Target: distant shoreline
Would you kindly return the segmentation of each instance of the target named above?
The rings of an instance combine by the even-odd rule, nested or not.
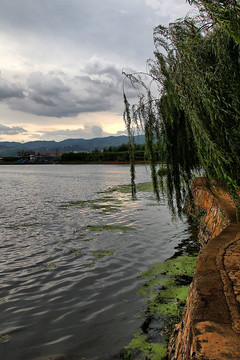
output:
[[[3,165],[3,166],[12,165],[119,165],[130,165],[130,162],[128,161],[106,161],[100,162],[102,161],[96,162],[77,162],[71,161],[73,162],[60,162],[44,163],[30,162],[26,163],[10,162],[0,162],[0,166]],[[135,161],[135,164],[143,164],[141,165],[149,164],[149,161]]]

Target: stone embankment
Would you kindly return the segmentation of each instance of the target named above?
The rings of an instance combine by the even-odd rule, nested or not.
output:
[[[168,360],[222,360],[231,359],[240,360],[240,224],[236,218],[236,210],[229,196],[220,189],[214,195],[207,187],[203,178],[197,178],[193,188],[194,202],[201,213],[199,240],[202,244],[202,248],[199,254],[193,281],[191,285],[181,324],[176,325],[174,333],[169,343]]]

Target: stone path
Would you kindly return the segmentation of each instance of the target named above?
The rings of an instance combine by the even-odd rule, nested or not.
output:
[[[190,288],[189,294],[182,322],[177,326],[175,336],[170,343],[169,359],[174,360],[240,360],[240,223],[236,219],[236,211],[234,206],[227,195],[220,190],[218,200],[211,195],[201,179],[196,179],[194,200],[196,204],[205,210],[205,218],[202,224],[203,246],[199,254],[193,282]],[[226,229],[220,228],[222,223]]]
[[[196,292],[195,297],[198,303],[193,314],[194,344],[195,351],[191,359],[218,360],[222,360],[231,359],[240,360],[240,304],[239,300],[240,290],[240,279],[239,275],[240,269],[240,224],[232,224],[218,236],[210,241],[202,250],[199,259],[196,270],[195,282]]]

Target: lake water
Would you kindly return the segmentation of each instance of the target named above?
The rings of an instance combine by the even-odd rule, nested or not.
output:
[[[102,193],[108,189],[117,185],[130,183],[129,166],[121,165],[22,165],[17,166],[0,166],[1,213],[0,219],[0,360],[30,360],[55,354],[63,354],[69,359],[108,359],[129,343],[134,333],[138,331],[142,321],[138,315],[143,306],[142,299],[136,295],[142,280],[135,278],[140,273],[146,270],[155,262],[163,261],[173,255],[178,243],[189,236],[188,224],[180,221],[173,223],[167,207],[163,200],[158,207],[150,192],[139,192],[137,201],[131,201],[131,194],[120,191]],[[137,182],[150,181],[150,175],[146,166],[136,166]],[[109,250],[105,253],[98,252]]]

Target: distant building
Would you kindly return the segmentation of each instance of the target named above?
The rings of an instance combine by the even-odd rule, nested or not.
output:
[[[28,158],[26,157],[30,158],[30,156],[35,156],[37,155],[36,151],[32,150],[22,150],[18,151],[18,157],[23,158]]]

